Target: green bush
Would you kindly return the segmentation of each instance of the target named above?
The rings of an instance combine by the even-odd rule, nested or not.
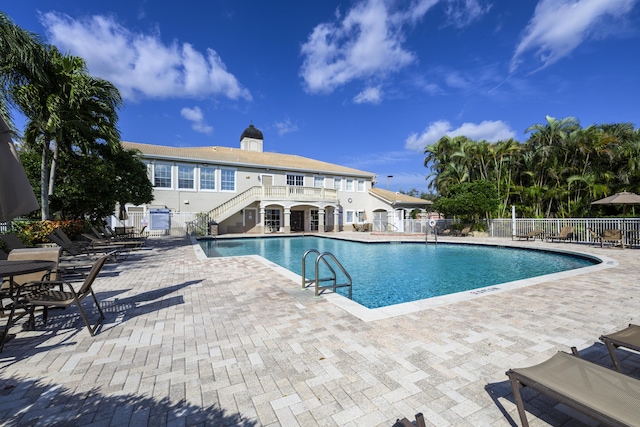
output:
[[[71,238],[76,236],[87,230],[89,226],[87,222],[83,220],[45,220],[47,221],[23,222],[14,222],[13,226],[17,235],[28,248],[39,244],[50,243],[48,236],[56,229],[60,228]]]

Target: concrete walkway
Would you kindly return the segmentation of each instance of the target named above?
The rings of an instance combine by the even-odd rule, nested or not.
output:
[[[94,286],[108,317],[97,335],[91,338],[75,308],[51,312],[47,325],[37,324],[36,331],[22,331],[19,324],[11,331],[17,335],[0,354],[0,424],[8,426],[165,426],[391,426],[397,419],[423,413],[429,426],[501,426],[520,425],[505,370],[537,364],[559,351],[576,345],[584,358],[612,367],[606,348],[597,341],[599,336],[640,320],[639,271],[640,251],[567,244],[471,238],[463,241],[570,249],[608,257],[608,268],[538,283],[367,321],[351,314],[328,298],[313,299],[311,290],[299,290],[299,282],[253,257],[199,259],[188,238],[150,238],[151,249],[134,254],[126,261],[107,265]],[[575,426],[595,424],[551,400],[525,389],[525,404],[531,426]],[[640,377],[640,355],[619,350],[624,371]],[[340,235],[369,239],[386,238],[356,233]]]

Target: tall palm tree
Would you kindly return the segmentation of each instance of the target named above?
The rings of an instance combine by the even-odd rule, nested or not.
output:
[[[0,88],[0,119],[14,130],[9,112],[8,105],[15,105],[11,96],[13,88],[31,82],[46,82],[47,76],[42,71],[42,66],[45,61],[45,49],[37,35],[24,30],[13,23],[7,15],[0,11]]]
[[[42,219],[49,219],[49,197],[54,193],[55,173],[61,149],[70,152],[74,150],[86,153],[96,144],[103,143],[115,150],[119,148],[120,135],[117,129],[117,110],[122,104],[121,96],[114,86],[105,80],[94,78],[88,74],[84,60],[71,55],[63,55],[53,46],[49,46],[44,70],[49,78],[45,85],[41,82],[31,83],[12,88],[12,96],[16,104],[27,117],[28,121],[25,131],[25,142],[33,148],[37,148],[42,152],[41,175],[41,191]]]

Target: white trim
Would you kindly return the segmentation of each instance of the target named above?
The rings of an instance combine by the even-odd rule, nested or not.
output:
[[[345,187],[345,191],[350,192],[355,192],[356,190],[356,185],[355,187],[356,181],[354,178],[346,178]],[[351,189],[349,189],[349,183],[351,183]]]
[[[333,186],[334,190],[338,191],[342,191],[343,189],[343,178],[334,176],[334,182]],[[336,188],[336,179],[339,183],[338,188]]]
[[[203,192],[207,192],[211,193],[213,192],[217,192],[219,187],[219,182],[217,176],[218,167],[211,165],[198,165],[197,170],[198,170],[197,177],[197,187],[198,191]],[[210,169],[213,171],[214,189],[208,189],[202,188],[202,171],[206,169]]]
[[[174,164],[166,162],[151,162],[152,168],[152,184],[154,190],[164,190],[162,191],[170,190],[174,190]],[[156,186],[156,167],[157,165],[165,166],[169,166],[170,175],[169,173],[170,179],[170,186],[166,187],[162,186]]]
[[[196,172],[197,168],[195,164],[177,164],[176,167],[177,178],[176,185],[176,189],[182,191],[197,191]],[[192,187],[180,187],[180,168],[190,168],[192,173],[192,181],[193,183]]]
[[[237,169],[235,168],[220,168],[219,171],[219,180],[220,184],[219,187],[219,191],[225,193],[237,193],[238,189],[237,176]],[[234,188],[233,190],[223,189],[223,182],[222,177],[223,171],[229,171],[233,172],[233,178]]]

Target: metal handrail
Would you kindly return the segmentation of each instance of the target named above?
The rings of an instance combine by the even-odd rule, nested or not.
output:
[[[337,288],[344,287],[348,287],[348,298],[352,299],[352,278],[346,270],[333,254],[329,252],[320,253],[317,249],[310,249],[303,254],[302,261],[302,289],[305,289],[313,283],[315,286],[315,297],[318,297],[323,290],[331,289],[335,292]],[[315,270],[314,279],[306,279],[306,258],[311,253],[315,253],[317,256],[315,262]],[[347,283],[338,284],[336,272],[326,259],[328,256],[342,272],[347,279]],[[331,277],[319,278],[319,264],[321,260],[331,273]],[[320,282],[333,282],[334,285],[320,286]]]

